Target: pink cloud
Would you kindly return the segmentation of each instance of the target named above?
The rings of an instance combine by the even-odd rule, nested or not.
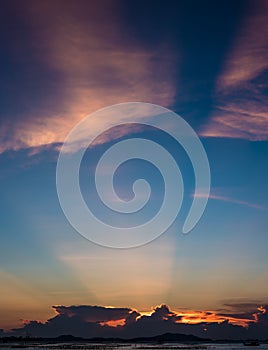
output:
[[[87,17],[83,16],[83,9],[74,2],[67,2],[63,7],[61,2],[49,2],[31,1],[20,8],[21,13],[32,28],[34,35],[33,41],[37,51],[36,58],[46,69],[56,73],[60,80],[58,88],[60,92],[59,96],[49,96],[47,106],[43,108],[28,108],[27,112],[21,113],[20,118],[14,122],[5,123],[0,130],[0,153],[10,149],[17,150],[30,147],[38,147],[55,143],[62,143],[67,135],[74,125],[87,115],[99,109],[113,104],[132,101],[154,102],[166,106],[170,105],[174,98],[174,78],[175,60],[173,52],[166,42],[160,45],[157,52],[152,52],[133,43],[129,44],[124,36],[124,32],[121,26],[119,2],[105,2],[105,6],[95,3]],[[25,101],[26,105],[31,106],[31,101]]]
[[[268,3],[264,0],[258,0],[251,3],[250,8],[245,18],[242,22],[237,34],[234,40],[233,47],[227,56],[226,61],[221,74],[218,79],[217,89],[215,95],[215,105],[212,118],[201,130],[201,135],[207,137],[224,137],[239,138],[257,141],[262,140],[268,140],[268,123],[267,80],[266,72],[268,68],[268,49],[267,45],[268,27]]]

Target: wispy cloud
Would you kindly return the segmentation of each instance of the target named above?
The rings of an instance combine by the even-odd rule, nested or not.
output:
[[[177,72],[180,60],[179,51],[174,49],[165,34],[156,50],[146,48],[125,33],[120,1],[96,3],[92,6],[84,6],[87,2],[69,2],[65,3],[49,1],[28,1],[25,7],[16,2],[15,12],[19,12],[21,21],[28,24],[32,36],[23,38],[31,44],[31,56],[14,40],[12,51],[19,53],[18,57],[26,72],[32,72],[32,67],[38,67],[38,75],[33,71],[34,80],[22,87],[19,96],[11,95],[19,109],[17,115],[7,112],[3,122],[0,126],[0,152],[25,148],[36,148],[62,142],[74,125],[87,115],[101,108],[112,104],[131,101],[142,101],[155,103],[168,107],[180,102],[174,100],[179,85]],[[266,1],[258,0],[253,3],[242,23],[218,80],[217,88],[213,97],[214,108],[213,117],[200,129],[200,135],[206,137],[228,137],[255,140],[268,140],[268,121],[266,92],[267,86],[266,71],[268,67],[268,51],[266,43],[268,23],[268,7]],[[49,76],[48,90],[44,94],[45,77]],[[105,128],[100,119],[97,123]]]
[[[201,133],[204,136],[240,138],[252,140],[268,140],[268,127],[267,80],[268,58],[267,35],[268,37],[268,3],[264,0],[258,0],[250,3],[251,4],[247,14],[241,24],[232,48],[227,56],[225,65],[219,78],[215,95],[215,106],[212,117],[208,124],[203,126]]]
[[[46,96],[42,95],[42,88],[43,80],[35,82],[40,85],[40,99],[46,99],[46,103],[38,103],[26,94],[24,105],[28,106],[15,120],[13,115],[8,116],[11,122],[5,122],[0,129],[0,152],[10,149],[16,150],[29,147],[38,147],[44,145],[63,142],[67,134],[77,122],[90,113],[112,104],[131,101],[139,101],[154,102],[167,106],[173,102],[174,92],[174,79],[173,75],[175,64],[173,52],[164,41],[158,48],[157,52],[150,51],[131,42],[131,38],[125,37],[120,18],[120,2],[102,2],[100,6],[96,1],[93,6],[79,6],[80,2],[69,2],[65,3],[48,1],[49,2],[31,1],[25,6],[19,7],[20,15],[28,22],[32,29],[36,63],[40,66],[41,72],[52,76],[50,93]],[[31,64],[22,51],[22,59]],[[98,120],[99,125],[103,122]]]
[[[242,200],[241,200],[227,196],[224,196],[216,194],[210,193],[209,198],[213,200],[215,200],[232,203],[245,206],[256,209],[268,211],[268,207],[254,203]],[[194,197],[200,198],[204,198],[207,196],[201,192],[196,192],[198,193],[193,194]]]

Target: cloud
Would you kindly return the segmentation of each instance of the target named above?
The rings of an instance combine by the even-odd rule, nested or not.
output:
[[[227,99],[219,106],[214,111],[214,116],[207,126],[200,132],[201,136],[208,137],[225,137],[230,138],[245,139],[253,141],[261,141],[268,140],[268,121],[267,104],[264,96],[259,96],[257,101],[248,100],[247,97],[241,97],[237,102],[231,102]],[[240,95],[244,95],[242,91]]]
[[[241,300],[239,301],[230,301],[223,304],[223,308],[218,310],[217,313],[223,316],[228,317],[239,320],[239,319],[243,320],[249,320],[243,325],[247,327],[248,327],[250,321],[251,326],[251,328],[254,322],[258,322],[258,316],[261,311],[263,311],[263,307],[259,305],[263,304],[259,301],[245,301]]]
[[[100,336],[105,333],[109,334],[109,329],[113,330],[113,326],[108,325],[110,321],[119,321],[124,320],[124,323],[129,323],[134,320],[137,314],[136,311],[128,308],[117,308],[98,306],[83,305],[79,306],[72,306],[68,307],[64,306],[53,306],[54,311],[56,312],[56,316],[48,320],[44,323],[36,321],[24,321],[24,327],[14,330],[13,334],[20,334],[26,332],[38,336],[56,336],[62,334],[70,334],[87,337]]]
[[[171,310],[169,306],[163,304],[154,308],[150,313],[142,313],[130,308],[118,308],[99,306],[82,305],[80,306],[54,306],[53,308],[56,313],[55,317],[49,319],[44,323],[36,321],[24,321],[23,327],[15,329],[9,334],[18,335],[29,333],[34,336],[52,337],[64,334],[71,334],[75,336],[88,337],[94,337],[98,336],[109,337],[121,337],[130,338],[140,336],[151,336],[168,332],[190,334],[217,339],[240,339],[256,335],[260,338],[264,338],[267,325],[267,305],[257,307],[249,319],[241,319],[242,312],[239,317],[235,317],[230,314],[226,316],[209,311],[177,311]],[[236,305],[232,304],[232,308],[237,308],[241,311],[242,305]]]
[[[113,321],[122,319],[126,319],[132,311],[131,309],[127,308],[117,308],[107,307],[93,306],[83,305],[81,306],[73,306],[69,307],[63,306],[53,306],[53,309],[60,315],[65,316],[69,318],[71,317],[78,316],[84,321],[89,322],[94,322],[98,323],[108,321]]]
[[[103,107],[122,102],[137,101],[155,102],[167,106],[172,103],[174,95],[174,79],[175,59],[172,51],[163,40],[155,53],[132,42],[131,38],[125,36],[121,21],[121,14],[120,1],[109,2],[105,1],[89,3],[82,0],[78,2],[29,1],[25,7],[18,2],[13,10],[20,18],[23,23],[27,23],[31,36],[25,34],[24,42],[29,48],[31,55],[27,55],[24,49],[18,44],[11,49],[19,52],[19,61],[18,65],[22,65],[22,71],[29,71],[33,78],[23,87],[20,79],[13,89],[18,90],[16,95],[11,91],[11,95],[16,103],[16,113],[6,115],[0,127],[0,153],[10,149],[16,150],[29,147],[36,147],[56,143],[62,143],[73,126],[85,116]],[[102,125],[102,121],[98,119],[97,124]],[[38,75],[33,69],[38,67]],[[20,33],[15,31],[15,35],[19,37]]]
[[[267,37],[268,33],[268,3],[264,0],[258,0],[251,3],[250,7],[247,14],[241,24],[232,48],[227,56],[223,70],[218,79],[217,88],[215,94],[213,115],[208,124],[203,126],[201,133],[202,136],[215,137],[222,137],[241,138],[256,141],[268,139],[267,87],[268,57]]]
[[[263,210],[268,210],[268,207],[254,203],[253,203],[246,201],[233,198],[228,196],[224,196],[212,193],[210,193],[209,196],[210,199],[226,202],[231,203],[237,204],[245,206],[256,209]],[[201,192],[197,193],[196,193],[192,196],[199,198],[207,198],[206,194],[204,194]]]
[[[92,4],[82,0],[78,2],[64,1],[54,2],[50,0],[45,2],[37,1],[28,1],[26,7],[15,1],[10,13],[19,20],[21,27],[13,27],[12,34],[15,40],[6,39],[10,46],[5,52],[11,55],[8,66],[3,68],[14,73],[15,79],[3,81],[3,85],[8,85],[6,90],[7,108],[0,111],[3,119],[0,125],[0,153],[9,150],[17,150],[25,148],[35,148],[38,153],[44,146],[62,143],[73,126],[87,115],[101,108],[112,104],[131,101],[141,101],[155,103],[168,107],[191,101],[202,100],[201,107],[209,99],[214,108],[211,119],[206,121],[200,130],[200,135],[206,137],[223,137],[242,138],[252,140],[268,140],[268,123],[266,91],[267,87],[268,50],[266,45],[268,8],[266,0],[258,0],[252,3],[247,15],[241,24],[229,54],[225,57],[225,44],[219,46],[214,40],[214,35],[208,35],[207,30],[201,31],[202,44],[209,49],[212,43],[218,49],[209,57],[205,49],[201,55],[201,62],[197,59],[192,60],[192,47],[199,52],[200,41],[189,40],[189,30],[180,31],[169,12],[164,14],[172,19],[173,27],[162,25],[156,48],[152,49],[152,45],[144,45],[143,40],[137,40],[134,34],[147,37],[148,33],[142,34],[138,31],[126,30],[126,20],[122,1],[103,1]],[[225,58],[225,62],[218,78],[216,91],[212,92],[203,87],[210,80],[209,87],[214,89],[214,74],[212,80],[209,76],[212,70],[216,75]],[[218,30],[223,27],[217,25],[213,15],[207,25]],[[183,11],[184,5],[179,13],[185,21],[192,10],[186,6],[186,17]],[[189,49],[183,65],[183,44]],[[1,15],[8,23],[12,22],[7,11]],[[195,80],[191,79],[195,66],[199,73]],[[97,124],[105,129],[106,125],[98,120]],[[233,37],[231,24],[228,37]],[[169,4],[165,9],[174,12]],[[229,6],[223,6],[222,10],[227,11]],[[128,129],[122,129],[122,133],[128,133]],[[178,35],[182,41],[178,46]],[[212,64],[205,65],[208,59]],[[163,34],[167,28],[169,34]],[[182,70],[180,79],[178,72]],[[148,28],[147,17],[145,22]]]
[[[268,308],[268,305],[264,305],[260,307],[259,306],[258,311],[255,315],[256,319],[256,323],[252,324],[251,328],[250,326],[251,337],[263,338],[264,333],[265,334],[267,339],[268,320],[268,316],[267,312]]]

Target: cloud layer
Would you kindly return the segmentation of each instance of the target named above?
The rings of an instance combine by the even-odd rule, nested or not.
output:
[[[26,5],[16,0],[11,8],[6,7],[1,16],[3,27],[11,26],[6,34],[3,30],[5,41],[2,81],[4,97],[1,111],[0,134],[0,153],[9,150],[17,150],[30,147],[34,148],[63,142],[67,134],[77,122],[87,115],[101,108],[112,104],[131,101],[142,101],[155,103],[172,108],[184,101],[190,101],[187,109],[201,116],[202,110],[195,111],[193,104],[202,94],[201,106],[206,104],[207,99],[211,100],[210,118],[204,118],[204,122],[199,129],[201,136],[241,138],[252,140],[268,140],[267,89],[268,50],[266,43],[268,32],[268,6],[265,0],[252,1],[241,23],[236,24],[239,28],[231,33],[233,44],[222,47],[222,57],[215,57],[224,64],[219,75],[212,78],[217,81],[215,91],[207,91],[204,85],[207,62],[199,62],[197,57],[193,57],[191,49],[192,41],[199,51],[198,32],[196,27],[190,34],[175,27],[180,18],[175,18],[171,7],[165,6],[166,16],[170,21],[162,23],[157,33],[151,33],[153,28],[147,28],[151,23],[146,21],[147,26],[140,31],[128,30],[124,5],[120,0],[112,2],[105,1],[90,3],[82,0],[78,2],[71,1],[61,2],[45,1],[28,1]],[[202,31],[200,47],[209,43],[213,35]],[[140,37],[135,37],[135,33],[146,38],[154,43],[145,45]],[[185,9],[178,7],[178,14],[183,17]],[[187,60],[185,67],[181,62],[183,52]],[[185,84],[193,87],[187,95]],[[10,26],[14,17],[18,19],[16,25]],[[198,67],[198,77],[192,67]],[[208,63],[212,52],[206,54]],[[158,21],[156,12],[152,22]],[[210,25],[215,27],[212,16]],[[195,63],[188,66],[188,60]],[[214,8],[212,15],[218,13]],[[186,16],[193,13],[185,11]],[[158,38],[155,45],[154,38]]]
[[[252,337],[265,339],[268,324],[267,313],[267,306],[258,306],[254,303],[226,303],[224,307],[225,312],[197,311],[173,311],[166,305],[157,306],[149,313],[143,313],[130,308],[118,308],[98,306],[83,305],[79,306],[54,306],[53,308],[57,315],[43,323],[38,321],[24,321],[24,327],[15,329],[9,334],[16,335],[31,334],[32,336],[53,337],[65,334],[71,334],[75,336],[86,337],[118,337],[129,338],[143,336],[152,336],[168,332],[188,334],[192,334],[203,337],[208,337],[214,339],[243,339]]]

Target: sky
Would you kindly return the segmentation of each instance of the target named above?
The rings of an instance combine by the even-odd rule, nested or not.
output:
[[[208,1],[103,0],[99,1],[3,0],[0,13],[1,54],[0,59],[0,187],[0,335],[56,336],[66,334],[88,337],[95,336],[116,336],[129,337],[160,334],[169,331],[214,338],[267,338],[268,278],[267,234],[268,220],[268,116],[267,112],[268,32],[268,2],[264,0]],[[62,144],[73,127],[85,117],[104,107],[125,102],[145,102],[162,106],[175,112],[187,121],[199,136],[208,157],[211,175],[211,189],[207,206],[201,219],[189,234],[182,235],[182,227],[194,197],[203,197],[202,192],[194,193],[195,180],[191,163],[180,145],[169,136],[152,128],[135,125],[122,126],[101,135],[85,154],[80,171],[80,182],[85,201],[98,217],[123,228],[146,221],[160,209],[164,191],[163,180],[159,171],[145,161],[134,159],[123,164],[115,174],[114,185],[119,195],[127,200],[133,198],[132,186],[136,179],[145,177],[151,185],[151,197],[147,207],[135,216],[114,216],[104,209],[92,187],[96,165],[102,154],[117,142],[137,137],[154,140],[168,150],[179,166],[184,180],[184,196],[180,213],[168,230],[151,242],[136,248],[116,249],[101,246],[84,238],[70,225],[61,208],[56,189],[56,166]],[[102,118],[95,118],[89,126],[91,134],[121,120],[113,114],[109,123]]]

